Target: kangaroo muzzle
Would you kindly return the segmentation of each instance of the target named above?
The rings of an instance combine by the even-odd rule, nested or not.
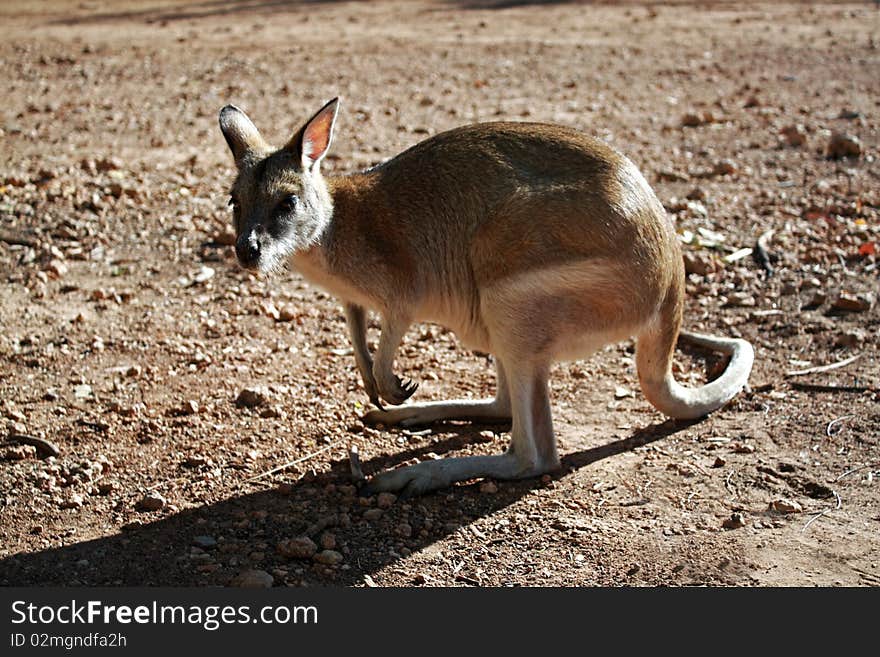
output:
[[[236,243],[235,248],[236,255],[241,266],[248,269],[257,269],[261,255],[261,248],[260,241],[255,232],[241,234]]]

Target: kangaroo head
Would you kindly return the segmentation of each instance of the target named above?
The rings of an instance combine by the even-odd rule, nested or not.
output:
[[[298,130],[285,146],[277,150],[270,147],[244,112],[231,105],[224,107],[219,116],[220,128],[232,152],[238,172],[230,194],[237,240],[235,250],[240,263],[244,268],[270,271],[280,267],[291,254],[308,248],[318,240],[332,213],[332,202],[320,170],[320,162],[330,147],[338,106],[338,98],[329,102]]]

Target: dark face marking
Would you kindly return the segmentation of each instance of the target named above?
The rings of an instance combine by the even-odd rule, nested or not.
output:
[[[329,201],[323,181],[318,175],[302,171],[299,162],[287,151],[283,149],[275,152],[259,154],[243,160],[231,193],[236,202],[233,206],[233,219],[237,236],[236,250],[241,266],[267,271],[282,266],[287,257],[298,250],[306,248],[315,241],[325,217],[329,216]]]

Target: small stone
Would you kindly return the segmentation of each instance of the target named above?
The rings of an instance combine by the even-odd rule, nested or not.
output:
[[[685,251],[682,254],[686,273],[704,276],[717,270],[717,264],[711,255],[692,251]]]
[[[754,297],[744,292],[733,292],[728,295],[727,300],[727,305],[735,307],[752,307],[756,306],[756,301]]]
[[[833,302],[832,306],[834,309],[846,312],[863,312],[870,309],[873,304],[873,296],[869,294],[855,295],[845,292],[841,292],[837,299]]]
[[[184,465],[188,467],[195,468],[199,467],[212,465],[212,461],[210,458],[203,455],[192,455],[187,457],[184,461]]]
[[[341,485],[337,485],[337,491],[342,497],[346,498],[350,498],[355,496],[357,492],[357,487],[353,485],[347,484],[343,484]]]
[[[703,203],[699,201],[687,201],[686,208],[692,216],[697,217],[708,217],[708,211]]]
[[[717,162],[713,165],[712,174],[716,176],[727,175],[731,175],[736,173],[738,169],[735,163],[729,159],[725,159]]]
[[[406,522],[402,522],[397,526],[396,530],[397,534],[404,538],[410,538],[412,535],[412,526]]]
[[[261,314],[271,318],[277,321],[280,319],[280,314],[276,306],[270,301],[267,301],[260,304],[259,306]]]
[[[722,527],[726,529],[736,529],[744,527],[746,523],[743,514],[739,512],[733,512],[731,516],[723,521]]]
[[[489,443],[494,441],[495,437],[495,432],[484,430],[479,432],[475,438],[476,442],[483,443]]]
[[[230,581],[230,586],[242,588],[271,588],[274,582],[274,577],[264,570],[250,569],[241,572]]]
[[[736,442],[732,446],[734,452],[742,454],[749,454],[753,453],[757,450],[754,445]]]
[[[801,513],[803,510],[800,504],[793,500],[782,498],[771,502],[768,509],[784,514],[788,514]]]
[[[72,509],[79,508],[83,506],[84,500],[82,496],[78,494],[74,493],[67,498],[61,502],[60,507],[63,509]]]
[[[634,393],[630,390],[626,388],[618,385],[615,389],[614,395],[615,399],[621,399],[635,396]]]
[[[856,347],[863,343],[865,339],[865,335],[863,331],[857,328],[853,328],[845,331],[837,336],[835,343],[838,346],[849,348]]]
[[[392,507],[396,500],[397,500],[397,496],[395,494],[387,492],[382,492],[377,495],[376,503],[378,507],[382,509],[386,509]]]
[[[160,510],[165,506],[167,502],[163,496],[158,493],[153,492],[147,494],[138,502],[136,506],[138,510],[151,512]]]
[[[282,322],[289,322],[294,320],[297,316],[296,312],[286,307],[278,308],[278,314],[277,321]]]
[[[263,405],[267,402],[269,395],[268,388],[262,387],[246,388],[241,391],[235,401],[236,405],[240,407],[252,408]]]
[[[77,399],[85,399],[91,397],[93,393],[92,387],[87,384],[82,384],[74,386],[74,397]]]
[[[107,495],[111,493],[115,490],[115,486],[114,482],[110,481],[102,481],[97,484],[97,488],[100,495]]]
[[[199,405],[197,401],[191,400],[186,400],[178,410],[178,414],[185,416],[197,414],[199,411]]]
[[[342,554],[334,550],[326,549],[315,554],[313,558],[316,562],[326,565],[336,565],[342,562],[344,558]]]
[[[791,147],[799,147],[805,145],[807,141],[807,134],[804,126],[800,124],[785,126],[787,127],[781,128],[780,133],[785,144]]]
[[[485,481],[479,486],[480,493],[492,495],[497,493],[499,489],[496,483],[492,481]]]
[[[697,127],[705,124],[710,123],[714,120],[714,116],[708,111],[699,112],[691,111],[682,116],[681,125],[685,127]]]
[[[68,269],[66,265],[59,259],[51,259],[44,269],[44,270],[49,276],[51,278],[57,279],[62,277],[67,273]]]
[[[726,460],[718,455],[712,465],[713,468],[718,468],[722,467],[726,465]]]
[[[337,544],[336,537],[332,532],[326,531],[321,534],[319,543],[324,550],[331,550],[335,548]]]
[[[370,508],[365,511],[363,515],[364,519],[370,521],[376,520],[382,517],[383,513],[384,513],[382,509],[374,508]]]
[[[686,196],[687,200],[707,201],[707,196],[706,191],[700,187],[694,187]]]
[[[234,246],[237,240],[235,232],[231,230],[220,230],[213,235],[213,241],[217,244],[224,246]]]
[[[211,279],[215,275],[215,271],[213,268],[206,266],[202,266],[193,278],[193,282],[197,284],[203,283]]]
[[[276,549],[278,553],[287,558],[304,559],[310,558],[316,554],[318,547],[311,538],[303,536],[282,541],[277,544]]]
[[[810,308],[817,308],[825,304],[827,300],[827,296],[822,290],[816,290],[810,299],[804,307],[809,309]]]
[[[4,460],[23,460],[36,457],[37,449],[31,445],[18,445],[7,448],[7,449],[4,453]]]
[[[274,406],[267,406],[259,411],[259,417],[269,419],[274,419],[283,418],[284,414],[282,410]]]
[[[107,158],[103,158],[94,162],[94,167],[97,172],[105,172],[122,169],[122,162],[118,158],[112,157]]]
[[[208,550],[213,549],[217,547],[217,540],[211,536],[204,535],[200,536],[193,537],[192,544],[195,546],[200,548],[204,550]]]
[[[834,132],[831,136],[826,149],[826,157],[833,159],[838,159],[846,157],[859,157],[862,152],[861,142],[857,137],[839,132]]]

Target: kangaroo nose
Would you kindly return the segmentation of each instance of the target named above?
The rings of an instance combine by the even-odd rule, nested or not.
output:
[[[254,267],[258,261],[260,256],[260,245],[256,236],[252,233],[249,235],[242,235],[236,243],[235,249],[237,257],[241,265],[248,268]]]

